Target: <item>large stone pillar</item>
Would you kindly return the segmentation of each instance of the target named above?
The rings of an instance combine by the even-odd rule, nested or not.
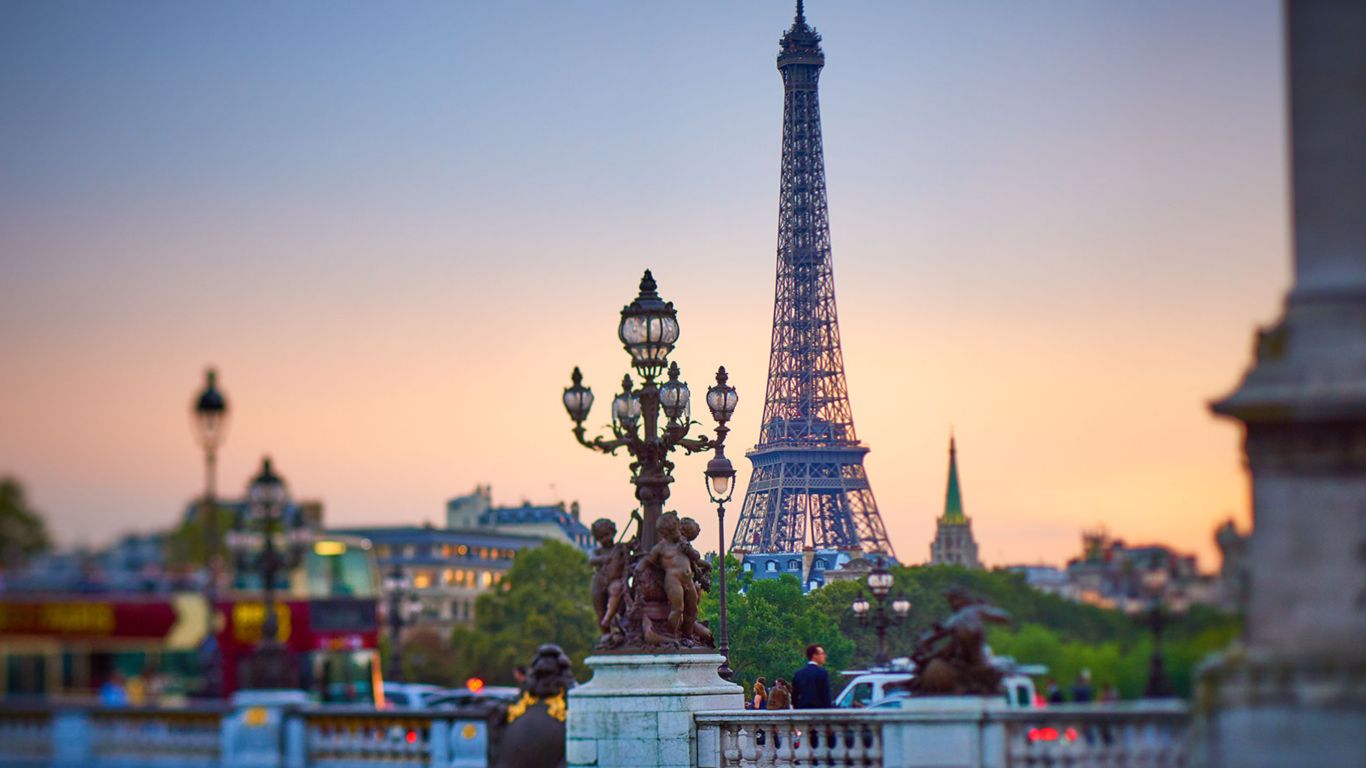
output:
[[[664,654],[605,654],[589,657],[585,663],[595,670],[593,680],[568,692],[566,756],[569,768],[691,768],[694,764],[695,739],[694,712],[712,710],[743,710],[743,688],[720,678],[716,671],[724,658],[716,653],[681,653]]]
[[[1253,527],[1247,553],[1248,589],[1244,645],[1206,668],[1199,692],[1199,753],[1210,765],[1250,767],[1279,765],[1366,766],[1366,3],[1361,0],[1288,0],[1285,6],[1295,278],[1280,322],[1258,332],[1253,366],[1235,392],[1212,406],[1216,412],[1246,424],[1245,450],[1253,488]]]

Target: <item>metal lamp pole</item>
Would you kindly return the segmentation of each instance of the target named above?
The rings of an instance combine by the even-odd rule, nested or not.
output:
[[[215,369],[207,368],[204,387],[195,400],[192,411],[197,438],[204,452],[205,462],[205,488],[200,517],[204,528],[205,562],[208,573],[205,595],[211,611],[216,598],[216,591],[220,575],[219,550],[220,546],[217,519],[216,486],[216,456],[226,432],[228,412],[226,399],[216,387],[217,374]]]
[[[386,676],[394,682],[402,682],[404,676],[401,659],[401,636],[408,619],[409,613],[414,611],[417,603],[407,591],[410,584],[399,563],[395,561],[385,580],[385,584],[388,595],[388,619],[390,634],[390,647],[389,670]]]
[[[852,603],[852,610],[863,624],[873,623],[877,636],[878,648],[874,664],[881,668],[889,663],[886,651],[886,634],[889,627],[900,624],[907,616],[911,607],[910,601],[903,596],[899,595],[891,601],[890,612],[886,603],[894,582],[894,577],[884,566],[882,558],[877,558],[874,567],[865,581],[876,601],[876,606],[871,606],[867,599],[860,596]]]
[[[738,396],[735,389],[727,384],[728,375],[722,366],[718,371],[715,386],[709,388],[706,399],[713,416],[718,423],[716,430],[717,436],[714,458],[708,463],[705,473],[707,488],[711,501],[717,505],[718,521],[718,552],[720,591],[719,600],[719,651],[723,657],[723,663],[718,669],[719,676],[728,681],[734,677],[729,662],[727,603],[728,597],[726,574],[725,517],[725,504],[730,501],[734,490],[736,473],[732,464],[724,453],[724,440],[729,430],[726,425],[738,404]]]
[[[243,531],[232,538],[240,569],[259,571],[263,580],[264,612],[260,644],[249,660],[249,687],[296,688],[296,673],[286,648],[280,643],[275,586],[279,573],[298,566],[302,561],[308,534],[301,519],[284,521],[289,499],[285,482],[274,470],[270,459],[266,456],[262,462],[261,468],[248,487],[247,497],[249,516],[260,530],[254,535]],[[261,549],[253,555],[248,551],[254,549],[259,537]],[[283,546],[277,546],[277,528],[288,529],[279,531]]]

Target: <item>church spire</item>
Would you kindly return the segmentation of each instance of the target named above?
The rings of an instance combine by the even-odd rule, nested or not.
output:
[[[943,518],[943,522],[951,524],[962,524],[966,522],[966,517],[964,513],[956,463],[956,442],[954,437],[951,433],[949,468],[945,507]]]

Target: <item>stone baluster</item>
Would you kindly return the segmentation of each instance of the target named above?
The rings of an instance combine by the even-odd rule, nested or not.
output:
[[[755,733],[751,723],[741,726],[738,737],[740,757],[738,764],[741,768],[756,768],[756,756]]]
[[[775,727],[775,748],[773,765],[777,768],[792,768],[796,736],[795,730],[791,728],[789,723],[783,723],[781,729]]]
[[[720,726],[720,742],[721,764],[724,768],[734,768],[739,765],[740,755],[739,740],[740,725],[735,723],[725,723]]]

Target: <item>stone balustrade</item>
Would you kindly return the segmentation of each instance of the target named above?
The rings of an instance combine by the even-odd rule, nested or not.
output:
[[[488,764],[489,726],[486,711],[415,711],[258,704],[203,706],[183,708],[110,708],[91,706],[0,705],[0,766],[7,768],[327,768],[410,765],[431,768],[483,768]]]
[[[1143,766],[1147,768],[1176,768],[1185,765],[1188,710],[1179,702],[1145,702],[1134,704],[1078,705],[1019,710],[1006,709],[980,700],[929,699],[916,701],[914,710],[841,710],[706,712],[695,714],[696,768],[803,768],[807,766],[886,768],[1001,768],[1111,766]]]

